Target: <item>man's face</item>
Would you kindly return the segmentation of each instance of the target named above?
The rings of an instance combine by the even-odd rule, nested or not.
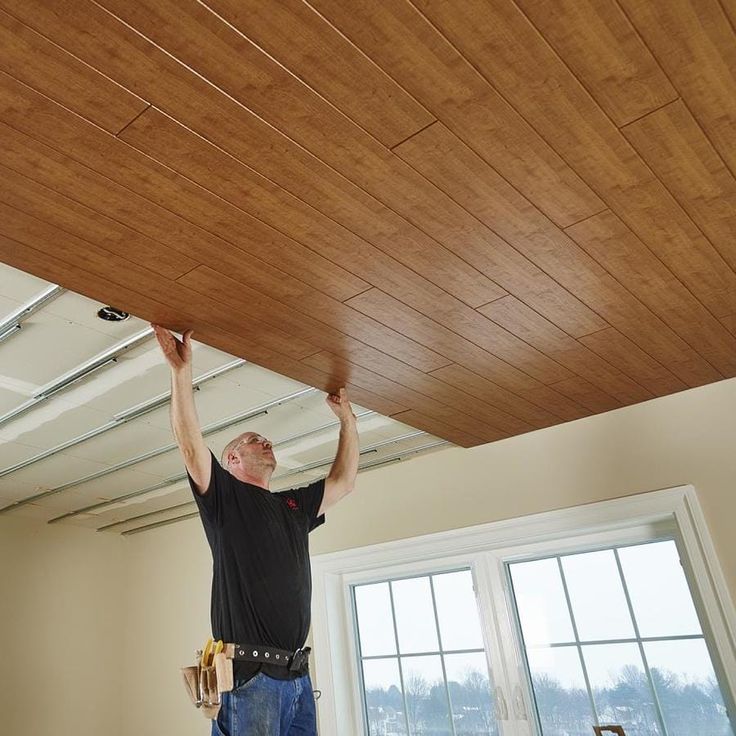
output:
[[[229,464],[239,461],[246,470],[254,470],[265,467],[275,468],[276,462],[272,447],[272,443],[269,440],[258,434],[253,432],[246,432],[240,437],[238,442],[230,453],[229,458]]]

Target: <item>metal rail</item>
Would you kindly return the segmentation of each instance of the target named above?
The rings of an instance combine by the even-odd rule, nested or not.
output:
[[[0,470],[0,477],[10,474],[102,434],[150,412],[168,403],[172,392],[168,391],[145,402],[140,403],[124,411],[114,415],[113,420],[74,438],[25,460]],[[193,389],[197,389],[204,383],[228,372],[247,363],[244,359],[238,359],[218,368],[209,371],[196,378],[193,382]]]
[[[397,453],[393,456],[384,458],[368,463],[359,466],[359,471],[377,467],[390,462],[398,462],[409,456],[417,454],[439,446],[451,444],[445,440],[438,440],[417,448],[413,448],[403,452]],[[126,536],[150,530],[189,519],[198,516],[199,512],[197,511],[191,513],[179,516],[127,530],[120,533],[124,536]],[[154,513],[163,513],[179,507],[178,505],[167,509],[163,509]],[[126,522],[119,522],[115,524],[121,525]],[[97,531],[102,531],[103,527]],[[191,505],[195,502],[189,502]]]
[[[60,493],[68,489],[110,474],[173,450],[177,448],[176,443],[168,445],[122,462],[105,469],[66,483],[54,488],[14,502],[0,509],[1,514],[19,507]],[[242,413],[209,425],[201,430],[204,437],[264,413],[271,409],[317,391],[314,387],[300,390],[289,395],[266,403]],[[51,519],[49,523],[68,517],[68,515]]]
[[[117,357],[148,339],[152,334],[152,329],[148,328],[143,331],[132,336],[87,361],[52,381],[38,391],[32,398],[0,417],[0,426],[12,419],[16,418],[54,395],[75,383],[87,377],[94,372],[116,361]]]
[[[169,486],[173,486],[187,478],[186,473],[182,473],[149,486],[118,497],[100,502],[72,511],[51,519],[47,523],[53,523],[85,513],[116,505],[121,502],[148,494]],[[288,437],[274,443],[274,447],[280,447],[322,431],[333,428],[339,425],[338,420],[321,426],[315,429],[299,434]],[[356,419],[360,420],[376,414],[372,411],[366,411],[358,414]]]

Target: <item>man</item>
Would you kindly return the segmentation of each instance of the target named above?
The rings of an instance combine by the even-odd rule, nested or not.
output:
[[[327,478],[300,489],[271,494],[268,487],[276,462],[270,441],[253,432],[245,432],[227,444],[219,464],[204,442],[198,421],[192,392],[191,329],[180,340],[163,327],[152,325],[172,374],[171,418],[174,435],[180,448],[213,557],[211,613],[213,638],[237,644],[234,665],[234,691],[222,694],[222,707],[212,726],[212,736],[316,736],[315,704],[306,658],[301,650],[310,626],[311,573],[308,550],[308,533],[324,522],[324,511],[352,491],[357,474],[359,454],[356,421],[344,388],[326,402],[341,422],[337,455]]]

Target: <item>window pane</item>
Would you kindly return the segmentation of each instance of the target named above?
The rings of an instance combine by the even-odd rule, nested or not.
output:
[[[438,655],[417,657],[401,657],[403,671],[410,733],[413,736],[426,733],[438,736],[450,736],[451,732],[447,694],[443,678],[441,661]]]
[[[363,672],[369,729],[370,736],[406,736],[406,725],[404,715],[404,707],[397,658],[369,660],[363,662]]]
[[[483,649],[483,642],[478,611],[473,587],[471,571],[466,570],[456,572],[432,576],[443,651],[467,649]]]
[[[457,736],[486,735],[495,736],[498,732],[485,654],[479,653],[452,654],[445,656],[445,665],[452,708],[452,712]]]
[[[594,721],[577,646],[553,647],[536,648],[526,651],[532,680],[535,699],[543,736],[590,736]]]
[[[562,557],[561,559],[580,641],[604,640],[634,638],[635,634],[614,554],[612,550],[601,551]]]
[[[556,558],[535,561],[511,564],[510,568],[516,602],[526,645],[569,642],[575,640]]]
[[[680,562],[675,543],[669,541],[619,549],[619,555],[641,637],[700,634],[701,630],[690,592]]]
[[[663,713],[669,736],[690,736],[694,734],[717,734],[721,736],[732,736],[724,703],[704,639],[644,643],[644,647],[655,688]]]
[[[388,583],[357,586],[354,588],[361,652],[362,656],[370,656],[396,654],[395,638]]]
[[[583,646],[582,650],[599,719],[602,724],[617,724],[623,726],[627,736],[659,736],[660,730],[652,691],[645,673],[638,644],[605,644]]]
[[[402,654],[434,651],[438,651],[439,647],[435,617],[429,581],[428,576],[391,582],[393,593],[399,644],[399,649]]]

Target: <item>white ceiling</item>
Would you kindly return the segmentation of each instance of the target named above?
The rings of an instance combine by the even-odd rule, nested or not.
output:
[[[147,324],[133,316],[121,323],[105,322],[96,316],[103,305],[66,290],[25,315],[16,315],[52,286],[47,282],[0,263],[0,325],[22,324],[5,339],[0,339],[0,513],[99,529],[112,533],[138,533],[196,512],[186,481],[179,480],[184,468],[173,442],[168,413],[169,370],[152,335]],[[274,441],[278,466],[271,483],[273,491],[303,485],[326,474],[336,449],[337,429],[334,416],[324,402],[324,394],[299,383],[196,342],[193,351],[194,379],[214,370],[218,375],[202,383],[195,394],[202,428],[214,428],[205,438],[217,457],[229,439],[246,430],[254,430]],[[355,405],[359,420],[363,472],[376,465],[443,449],[448,443]],[[139,335],[138,342],[101,367],[43,400],[33,398],[93,359]],[[119,414],[157,398],[163,399],[159,407],[123,423]],[[29,405],[25,412],[6,418],[25,403]],[[267,413],[241,418],[268,405]],[[217,427],[230,419],[231,427]]]

